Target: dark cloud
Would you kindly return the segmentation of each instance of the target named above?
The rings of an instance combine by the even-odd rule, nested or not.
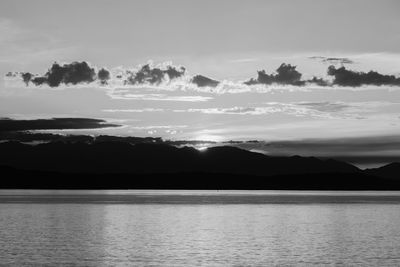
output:
[[[217,143],[213,141],[195,140],[164,140],[159,137],[146,137],[124,136],[99,135],[95,136],[89,135],[77,135],[73,134],[69,135],[53,133],[34,132],[26,131],[16,131],[4,132],[0,131],[0,141],[34,142],[38,143],[43,142],[56,142],[73,143],[78,142],[85,143],[116,142],[134,144],[141,144],[145,143],[158,144],[164,144],[173,145],[179,147],[187,146],[206,145],[204,144],[210,145]]]
[[[152,144],[159,143],[163,143],[174,144],[179,141],[165,141],[158,137],[144,137],[122,136],[96,135],[98,136],[86,135],[64,134],[48,133],[27,131],[5,132],[0,132],[0,141],[8,141],[29,142],[33,143],[50,142],[76,143],[113,142],[122,142],[131,144],[152,143]]]
[[[108,80],[110,79],[110,72],[104,68],[103,68],[99,70],[97,74],[98,79],[100,80],[101,84],[106,85]]]
[[[302,86],[306,84],[315,84],[319,86],[328,86],[332,85],[345,86],[351,86],[355,87],[365,85],[400,85],[400,78],[396,77],[393,75],[387,75],[381,74],[375,71],[363,72],[348,70],[344,67],[337,68],[333,65],[329,66],[327,71],[328,75],[334,77],[333,81],[329,82],[321,78],[314,77],[308,80],[301,80],[302,74],[296,70],[296,67],[289,64],[282,63],[280,67],[276,70],[276,74],[268,74],[263,70],[258,72],[258,77],[255,79],[253,78],[246,82],[247,85],[260,84],[278,84]],[[332,61],[341,59],[340,60],[344,61],[344,58],[326,58]]]
[[[197,85],[199,87],[216,87],[219,83],[219,81],[214,80],[204,76],[200,75],[197,75],[193,77],[191,81],[192,83]]]
[[[35,75],[29,72],[10,72],[6,74],[6,77],[14,78],[17,77],[21,77],[24,83],[28,86],[31,83],[37,86],[44,85],[48,85],[51,87],[57,87],[63,84],[70,84],[74,85],[82,83],[90,83],[97,80],[103,85],[106,85],[111,78],[111,74],[109,70],[102,68],[96,73],[95,68],[90,66],[87,62],[83,61],[84,62],[75,62],[68,64],[61,65],[55,62],[44,75]],[[168,66],[164,68],[153,67],[148,64],[146,64],[137,71],[126,71],[127,77],[124,81],[125,84],[133,85],[146,84],[159,84],[165,80],[169,79],[170,80],[178,78],[184,75],[186,71],[184,67],[180,67]],[[123,75],[119,74],[115,77],[119,79],[124,79]]]
[[[34,75],[32,73],[26,72],[7,72],[5,76],[9,78],[15,78],[19,77],[22,78],[23,82],[28,86],[30,81],[31,81],[33,77],[34,79]]]
[[[342,86],[350,86],[355,87],[365,85],[378,85],[376,86],[385,85],[400,85],[400,78],[397,78],[393,75],[384,75],[379,73],[375,71],[364,72],[360,72],[349,70],[344,67],[337,68],[331,64],[328,69],[328,75],[335,77],[332,84]]]
[[[128,76],[124,84],[138,85],[139,84],[159,84],[164,81],[167,75],[170,80],[178,78],[184,75],[186,70],[182,66],[178,69],[172,66],[168,66],[167,69],[156,68],[152,68],[149,64],[143,66],[136,72],[128,71]]]
[[[45,77],[36,77],[31,80],[33,84],[34,83],[37,87],[39,85],[46,84],[48,83],[48,79]]]
[[[25,84],[28,86],[30,81],[31,81],[31,80],[33,76],[31,73],[27,72],[26,73],[22,73],[21,76]]]
[[[387,75],[381,74],[375,71],[363,72],[359,72],[346,69],[344,66],[337,68],[333,65],[328,67],[327,74],[333,77],[333,81],[331,82],[322,78],[314,77],[307,80],[302,80],[302,73],[296,70],[296,66],[290,64],[282,63],[274,73],[269,74],[264,70],[258,71],[258,76],[243,83],[247,85],[263,84],[267,85],[274,84],[301,86],[309,85],[328,86],[336,85],[342,86],[383,85],[400,85],[400,78],[393,75]],[[103,85],[107,85],[109,80],[113,78],[110,71],[105,68],[102,68],[96,72],[96,68],[90,66],[86,61],[60,65],[55,62],[48,71],[43,75],[35,75],[29,72],[8,72],[5,76],[9,79],[20,78],[27,86],[31,84],[38,86],[43,85],[47,85],[51,87],[57,87],[62,84],[73,85],[84,83],[90,83],[96,81]],[[185,67],[177,67],[169,65],[162,67],[152,67],[150,64],[143,65],[139,70],[127,70],[114,76],[126,85],[158,85],[165,81],[176,79],[185,75],[186,71]],[[200,87],[216,87],[220,82],[202,75],[197,75],[192,78],[190,82]],[[338,61],[349,63],[349,60],[345,58],[335,58],[313,57],[314,58],[322,58],[328,62]]]
[[[310,154],[318,154],[326,152],[332,154],[365,153],[367,154],[376,151],[380,152],[385,151],[400,151],[400,136],[373,136],[371,137],[362,137],[330,139],[311,139],[295,141],[285,141],[273,142],[266,144],[266,147],[283,149],[284,148],[290,150],[292,149],[309,153]]]
[[[168,75],[169,79],[173,79],[181,77],[185,73],[186,69],[184,67],[180,67],[179,70],[174,67],[170,66],[169,65],[165,71],[164,69],[164,73],[166,73]]]
[[[311,59],[319,60],[325,63],[336,64],[354,64],[354,61],[348,58],[342,57],[329,57],[317,56],[308,57]]]
[[[47,84],[51,87],[56,87],[62,84],[70,84],[75,85],[79,83],[89,83],[95,81],[96,74],[94,68],[91,68],[87,62],[83,61],[84,62],[75,62],[68,64],[61,65],[57,63],[54,63],[45,75],[37,77],[30,79],[30,81],[37,85]]]
[[[276,71],[278,75],[275,75],[275,78],[278,83],[287,83],[296,85],[301,84],[303,83],[300,81],[302,74],[296,70],[296,66],[291,66],[293,65],[283,63]]]
[[[273,83],[289,85],[304,85],[306,81],[302,81],[301,78],[302,74],[296,70],[296,66],[292,66],[291,64],[282,63],[278,69],[276,69],[276,74],[267,74],[264,70],[258,71],[258,75],[257,80],[253,78],[244,83],[248,85],[259,84],[273,84]]]
[[[330,83],[322,78],[313,77],[313,78],[306,81],[306,83],[311,84],[315,84],[319,86],[328,86],[329,84]]]
[[[13,72],[7,72],[5,76],[8,77],[16,77],[17,75],[17,73]]]
[[[2,118],[4,119],[0,119],[0,132],[14,132],[18,131],[41,130],[52,130],[75,129],[92,129],[99,128],[116,127],[120,125],[106,123],[106,121],[98,119],[82,118],[58,118],[46,119],[24,120],[20,120],[8,119]]]
[[[326,58],[325,57],[324,62],[327,62],[335,64],[335,63],[342,64],[352,64],[355,62],[347,58],[335,58],[329,57],[331,58]]]

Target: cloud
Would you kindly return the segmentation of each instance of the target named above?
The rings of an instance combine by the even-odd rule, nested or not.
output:
[[[101,110],[104,112],[113,113],[135,113],[152,112],[163,112],[164,110],[165,109],[155,108],[144,108],[142,109],[105,109]]]
[[[185,125],[151,125],[149,126],[134,126],[130,127],[131,129],[144,130],[164,129],[173,129],[182,128],[186,128],[189,126]]]
[[[321,102],[304,102],[290,103],[296,108],[303,107],[305,108],[304,113],[307,113],[315,117],[338,118],[345,119],[358,119],[356,120],[371,118],[378,114],[383,114],[382,112],[388,116],[394,115],[389,111],[381,111],[390,108],[394,108],[398,106],[398,103],[382,101],[351,102],[335,102],[323,101]]]
[[[344,138],[336,139],[310,139],[295,141],[280,141],[269,143],[265,147],[273,147],[300,148],[306,150],[310,150],[323,151],[328,149],[332,151],[343,153],[343,152],[354,153],[361,152],[366,153],[377,150],[380,151],[384,150],[387,151],[391,151],[396,150],[400,151],[400,136],[374,136],[370,137],[365,137]]]
[[[303,103],[297,103],[299,104],[297,105],[309,107],[308,108],[323,112],[337,112],[345,110],[347,108],[351,107],[350,105],[343,103],[322,102],[305,102]]]
[[[253,115],[265,113],[265,110],[261,112],[260,108],[250,107],[233,107],[229,108],[209,108],[197,109],[177,110],[173,110],[176,112],[197,112],[207,114],[228,114],[249,115]]]
[[[323,79],[324,78],[320,78],[314,77],[313,78],[306,81],[306,83],[310,84],[314,84],[320,86],[325,87],[330,85],[328,81]]]
[[[174,110],[174,112],[197,112],[207,114],[237,115],[266,115],[270,114],[281,113],[299,117],[308,116],[322,118],[332,118],[332,114],[328,112],[321,111],[311,108],[305,106],[300,104],[294,103],[286,103],[270,102],[265,104],[265,106],[251,107],[242,107],[238,106],[225,108],[208,108],[196,109],[178,110]]]
[[[202,102],[210,100],[214,98],[208,96],[192,95],[172,95],[153,93],[147,93],[141,94],[137,93],[133,93],[128,90],[124,89],[114,89],[107,94],[113,99],[128,100],[140,100],[163,101],[170,101],[193,102]]]
[[[276,70],[276,74],[267,74],[265,70],[258,71],[258,77],[255,79],[253,78],[243,83],[247,85],[265,84],[263,85],[279,84],[284,85],[303,86],[307,84],[315,84],[319,86],[327,86],[328,82],[321,78],[314,77],[308,80],[301,80],[302,75],[303,74],[296,70],[296,66],[290,64],[282,63]]]
[[[22,73],[21,76],[25,84],[28,86],[30,81],[31,81],[31,80],[33,76],[32,74],[27,72],[28,73]]]
[[[103,109],[102,112],[115,113],[134,113],[155,112],[200,113],[214,115],[249,115],[253,116],[280,113],[294,116],[333,119],[337,118],[346,119],[364,119],[374,115],[381,108],[394,107],[399,103],[385,102],[332,102],[327,101],[323,102],[294,102],[290,103],[274,102],[267,102],[262,104],[265,106],[244,106],[222,107],[199,108],[179,109],[148,108],[136,109]]]
[[[46,85],[50,87],[58,87],[62,85],[72,85],[89,84],[96,81],[103,85],[114,84],[118,86],[132,86],[157,85],[177,79],[184,76],[186,71],[182,66],[178,67],[165,63],[155,66],[149,63],[139,67],[139,69],[129,69],[117,68],[113,70],[102,68],[97,71],[97,67],[93,66],[83,60],[82,62],[73,62],[69,64],[60,64],[55,62],[44,75],[36,75],[29,72],[9,72],[6,74],[6,78],[11,79],[21,79],[27,86],[32,85],[37,86]]]
[[[91,68],[87,62],[83,61],[84,62],[74,62],[69,64],[65,64],[61,65],[55,62],[48,71],[42,76],[36,76],[28,72],[22,73],[21,72],[21,76],[26,84],[28,86],[30,82],[37,86],[44,84],[46,84],[51,87],[57,87],[61,84],[70,84],[75,85],[81,83],[90,83],[95,80],[96,74],[94,68]]]
[[[349,70],[344,67],[337,68],[331,64],[328,69],[328,75],[333,76],[334,79],[333,82],[334,85],[356,87],[364,85],[374,85],[378,86],[385,85],[400,86],[400,78],[398,78],[393,75],[384,75],[379,73],[375,71],[364,72],[360,72]]]
[[[300,85],[304,85],[304,83],[301,79],[302,74],[296,70],[296,66],[292,66],[291,64],[282,63],[276,70],[276,74],[266,74],[265,70],[258,71],[258,75],[257,79],[252,79],[244,83],[248,85],[257,84],[271,84],[275,83],[279,84]]]
[[[385,85],[400,86],[400,79],[392,75],[384,75],[374,71],[364,72],[359,72],[348,70],[344,67],[337,68],[331,64],[327,72],[329,78],[315,77],[308,79],[302,79],[303,74],[298,71],[296,66],[284,63],[279,66],[274,73],[269,74],[264,70],[258,71],[258,77],[245,81],[215,80],[202,75],[191,76],[183,66],[175,66],[168,62],[155,65],[150,63],[131,69],[120,67],[110,69],[93,66],[83,61],[66,64],[54,63],[44,75],[36,75],[29,72],[8,72],[5,77],[7,87],[13,87],[11,83],[17,81],[19,88],[22,84],[42,88],[96,87],[105,89],[108,95],[113,98],[155,100],[185,101],[207,101],[212,97],[198,96],[168,96],[164,94],[153,94],[154,91],[162,91],[191,93],[195,92],[207,94],[266,93],[277,90],[294,91],[306,91],[320,87],[334,87],[334,89],[355,90],[368,90],[375,86]],[[132,89],[137,90],[132,95]]]
[[[209,78],[201,75],[195,75],[191,81],[191,82],[195,84],[199,87],[216,87],[220,82]]]
[[[148,84],[152,85],[155,84],[159,84],[166,80],[166,79],[171,80],[181,77],[185,74],[185,68],[181,67],[177,68],[173,66],[168,66],[164,69],[156,67],[152,67],[149,63],[141,67],[138,71],[128,71],[128,78],[124,81],[126,85],[127,84],[135,85],[140,84]]]
[[[110,79],[110,73],[107,69],[103,68],[99,70],[97,74],[98,79],[100,80],[101,84],[106,85],[108,80]]]
[[[331,57],[317,56],[308,57],[311,59],[320,60],[321,62],[333,64],[354,64],[354,61],[348,58],[342,57]]]
[[[30,131],[31,130],[54,130],[77,129],[91,129],[100,128],[117,127],[121,125],[119,125],[106,123],[104,120],[97,119],[83,118],[58,118],[46,119],[24,120],[17,120],[4,118],[0,120],[0,132]]]
[[[384,85],[395,86],[400,86],[400,78],[393,75],[387,75],[381,74],[375,71],[363,72],[348,70],[343,66],[337,69],[334,65],[329,66],[327,73],[328,75],[333,77],[333,81],[329,82],[321,78],[314,77],[308,80],[301,80],[302,74],[296,70],[296,67],[289,64],[282,63],[280,67],[276,70],[276,74],[268,74],[263,70],[258,72],[258,77],[255,79],[253,78],[243,84],[249,85],[262,84],[268,85],[273,84],[281,84],[286,85],[303,86],[307,84],[315,84],[319,86],[334,86],[357,87],[367,85],[380,86]],[[340,61],[345,62],[346,58],[325,58],[325,60],[334,61]]]
[[[263,103],[263,106],[245,106],[223,107],[199,108],[193,108],[181,110],[180,109],[172,110],[174,112],[182,112],[199,113],[215,115],[249,115],[253,116],[277,114],[277,113],[300,117],[331,119],[346,119],[357,120],[371,118],[378,114],[379,114],[379,109],[393,108],[399,104],[397,103],[385,102],[333,102],[324,101],[326,102],[294,102],[290,103],[274,102],[269,102]],[[384,113],[388,116],[392,116],[398,113]]]

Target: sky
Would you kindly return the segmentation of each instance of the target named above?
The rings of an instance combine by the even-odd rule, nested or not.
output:
[[[285,153],[329,155],[338,153],[343,156],[372,155],[378,157],[400,157],[400,149],[395,146],[400,139],[400,86],[396,84],[360,84],[356,86],[341,85],[326,73],[329,66],[360,72],[376,71],[383,75],[400,76],[400,2],[396,0],[370,1],[345,0],[257,1],[214,0],[114,1],[109,0],[61,1],[53,0],[43,1],[1,0],[0,5],[0,76],[0,116],[14,119],[64,117],[83,117],[104,119],[124,127],[89,130],[83,132],[143,136],[158,136],[168,139],[225,141],[232,140],[258,140],[279,145]],[[86,61],[96,72],[101,68],[106,68],[111,76],[105,85],[97,81],[56,86],[25,84],[18,73],[29,72],[37,76],[44,75],[54,62],[61,64]],[[257,71],[263,70],[272,75],[282,63],[293,64],[302,75],[301,80],[306,81],[315,76],[329,82],[324,86],[313,83],[302,85],[277,83],[245,85],[244,81],[257,77]],[[122,74],[126,80],[129,72],[134,74],[147,62],[152,68],[185,67],[185,74],[177,79],[168,79],[156,84],[125,84],[116,77]],[[191,79],[199,74],[220,82],[216,87],[196,86]],[[318,151],[308,147],[293,146],[293,142],[320,144]],[[254,148],[267,153],[278,153],[280,149],[263,146]],[[351,146],[355,140],[361,141],[362,151]],[[372,141],[386,145],[369,146]],[[15,76],[5,76],[9,72],[17,72]]]

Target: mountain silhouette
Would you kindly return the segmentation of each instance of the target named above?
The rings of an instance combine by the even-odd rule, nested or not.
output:
[[[3,175],[0,181],[0,187],[5,188],[111,188],[200,189],[369,189],[400,189],[400,181],[389,179],[384,170],[377,169],[375,173],[371,170],[365,172],[350,164],[330,159],[324,160],[313,157],[273,157],[229,146],[213,147],[200,151],[190,147],[177,147],[166,144],[111,142],[105,141],[89,143],[79,142],[72,143],[56,142],[34,145],[23,144],[19,142],[6,142],[0,143],[0,171]]]
[[[369,174],[372,175],[390,179],[392,179],[400,181],[400,176],[399,178],[400,170],[400,163],[396,162],[395,163],[391,163],[381,167],[377,168],[370,169],[366,169],[364,172]]]
[[[298,156],[288,157],[270,157],[260,153],[256,153],[233,147],[226,146],[209,148],[203,152],[190,147],[179,148],[165,144],[153,144],[141,143],[133,145],[125,142],[95,142],[91,144],[79,142],[73,143],[56,142],[37,145],[33,146],[16,142],[5,142],[0,145],[1,152],[0,163],[7,165],[25,169],[69,172],[118,173],[124,172],[141,173],[198,172],[263,175],[292,174],[326,172],[356,172],[360,170],[349,164],[333,160],[322,160],[312,157],[307,158]]]

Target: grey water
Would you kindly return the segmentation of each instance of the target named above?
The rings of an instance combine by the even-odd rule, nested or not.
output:
[[[299,266],[400,266],[400,192],[333,192],[311,191],[148,191],[144,190],[106,191],[83,191],[15,190],[0,190],[0,265],[9,266]]]

